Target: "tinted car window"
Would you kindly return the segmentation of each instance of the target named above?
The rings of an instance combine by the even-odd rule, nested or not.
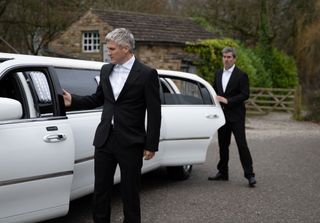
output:
[[[161,79],[162,81],[162,85],[164,100],[164,104],[176,104],[174,105],[181,104],[185,105],[206,104],[213,104],[211,99],[210,94],[206,87],[199,83],[195,81],[190,80],[181,78],[166,77]],[[168,87],[166,89],[164,86],[170,86],[170,91]]]
[[[209,92],[207,88],[201,84],[199,84],[200,89],[204,103],[205,104],[214,104],[214,103]]]
[[[100,75],[100,70],[91,70],[75,69],[59,68],[55,68],[61,87],[66,90],[72,94],[80,95],[81,96],[90,95],[94,93],[95,93],[98,84],[98,80]]]

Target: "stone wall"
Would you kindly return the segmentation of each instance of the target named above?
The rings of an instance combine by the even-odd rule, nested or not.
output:
[[[137,45],[136,55],[142,62],[152,67],[159,69],[161,69],[180,70],[182,61],[183,58],[186,57],[186,52],[184,51],[182,46],[166,45],[161,45],[157,44],[153,45],[140,45],[140,43],[138,47]]]

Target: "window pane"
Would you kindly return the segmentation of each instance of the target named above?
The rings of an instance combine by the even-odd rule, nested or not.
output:
[[[96,77],[100,75],[100,71],[98,70],[89,70],[71,69],[59,68],[55,68],[60,83],[62,88],[68,90],[70,93],[80,95],[80,96],[89,95],[95,93],[97,86],[97,84]]]
[[[215,104],[211,97],[210,93],[206,87],[202,85],[200,85],[200,89],[202,94],[202,99],[203,97],[204,104]]]
[[[74,94],[82,96],[90,95],[94,93],[95,93],[96,89],[97,88],[100,75],[100,70],[91,70],[71,69],[59,68],[55,68],[58,78],[62,88],[65,89],[71,93]]]
[[[83,51],[86,52],[98,52],[100,48],[100,44],[99,33],[98,31],[88,31],[83,33]]]
[[[164,83],[161,85],[165,88],[162,89],[165,90],[164,94],[165,104],[190,104],[188,105],[197,104],[204,104],[200,90],[198,85],[197,82],[193,82],[189,80],[185,79],[181,79],[165,78],[166,84]],[[169,84],[170,88],[167,86]],[[169,89],[171,88],[172,90]]]

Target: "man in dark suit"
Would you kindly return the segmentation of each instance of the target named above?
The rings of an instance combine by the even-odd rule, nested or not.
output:
[[[228,170],[229,152],[229,147],[231,139],[231,133],[233,133],[238,149],[241,163],[244,171],[244,176],[249,180],[249,186],[253,187],[256,183],[255,175],[253,169],[252,158],[247,144],[245,132],[245,119],[246,111],[244,102],[249,98],[249,83],[247,74],[245,73],[235,66],[236,56],[236,52],[234,48],[227,47],[222,50],[224,69],[216,72],[213,87],[217,94],[217,99],[220,103],[224,113],[226,121],[225,125],[218,130],[218,136],[220,160],[217,166],[218,172],[215,176],[207,178],[210,180],[229,180]]]
[[[95,163],[94,170],[95,176],[94,195],[93,214],[94,222],[98,223],[102,223],[110,222],[111,208],[110,203],[113,185],[114,176],[117,164],[119,164],[121,175],[121,194],[123,203],[124,215],[124,222],[132,223],[141,222],[140,203],[139,193],[140,185],[141,170],[143,159],[147,160],[152,159],[158,149],[161,119],[161,105],[159,91],[159,81],[157,71],[141,63],[135,58],[133,53],[135,41],[133,35],[129,30],[122,28],[118,28],[107,34],[106,39],[108,54],[112,63],[102,66],[100,76],[100,82],[95,93],[89,96],[83,96],[71,95],[64,90],[64,95],[65,105],[77,108],[93,108],[103,106],[101,121],[96,130],[94,139],[95,153],[94,159]],[[145,116],[147,110],[147,130],[145,130]]]

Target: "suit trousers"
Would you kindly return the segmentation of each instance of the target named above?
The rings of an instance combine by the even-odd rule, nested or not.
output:
[[[105,145],[100,148],[96,148],[94,158],[94,171],[95,175],[93,209],[93,218],[95,223],[103,223],[110,222],[111,214],[111,202],[114,180],[114,176],[117,165],[120,167],[121,179],[120,187],[123,206],[124,218],[125,223],[141,223],[140,202],[140,196],[139,196],[141,184],[141,171],[143,160],[143,149],[142,145],[137,145],[124,148],[119,145],[115,132],[112,130],[110,133]]]
[[[229,148],[231,140],[231,133],[233,133],[238,149],[239,154],[241,163],[244,171],[244,177],[249,178],[256,175],[253,173],[252,158],[249,149],[247,145],[245,130],[245,122],[230,122],[226,121],[227,123],[218,130],[218,138],[219,146],[220,160],[217,166],[218,171],[223,174],[228,175]]]

